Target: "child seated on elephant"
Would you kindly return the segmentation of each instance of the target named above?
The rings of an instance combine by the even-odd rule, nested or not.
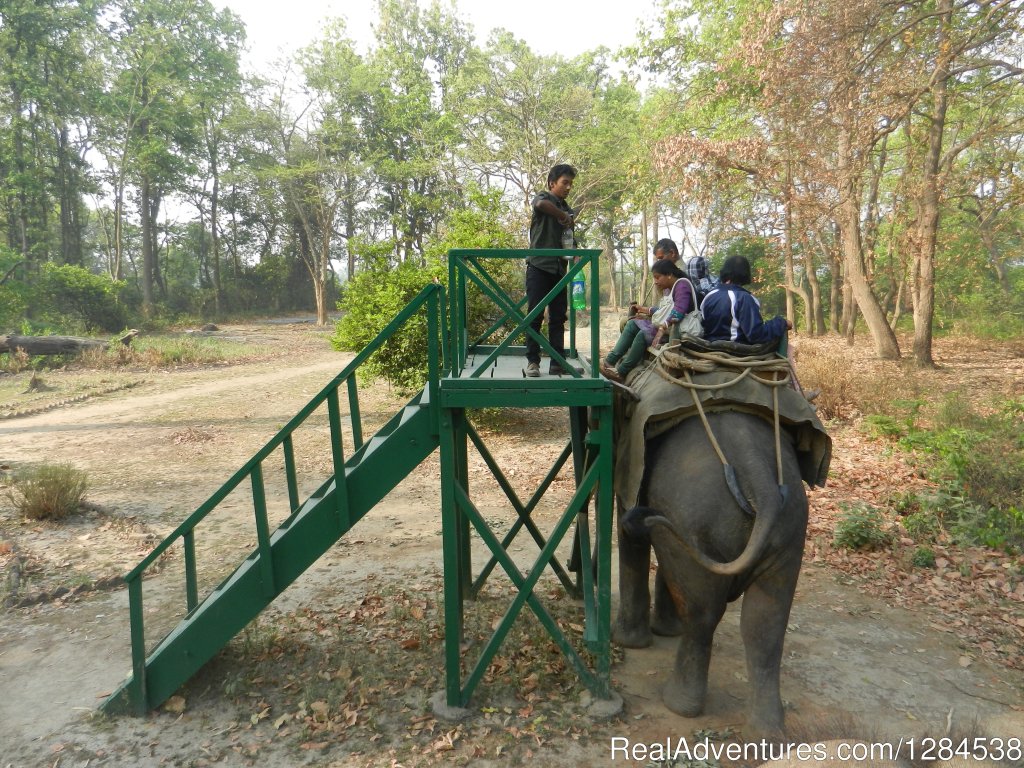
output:
[[[700,307],[703,318],[704,337],[705,341],[729,341],[742,344],[753,345],[774,341],[783,337],[792,326],[786,318],[777,316],[766,322],[762,319],[759,301],[744,286],[751,282],[751,265],[745,256],[737,255],[726,258],[720,272],[720,285],[708,293]]]
[[[708,293],[701,304],[705,341],[728,341],[751,346],[780,340],[792,327],[792,322],[781,316],[777,316],[766,322],[761,315],[759,301],[743,286],[751,282],[751,270],[749,260],[737,254],[726,259],[720,272],[721,285]],[[792,387],[803,394],[809,401],[813,401],[820,393],[818,389],[805,390],[800,386],[792,357],[787,357]]]
[[[656,346],[671,325],[678,323],[695,305],[689,281],[680,279],[685,274],[669,259],[662,259],[655,262],[651,269],[656,288],[662,292],[661,304],[654,307],[636,307],[632,318],[625,325],[618,341],[601,365],[601,372],[608,378],[622,384],[626,377],[640,362],[648,346]]]

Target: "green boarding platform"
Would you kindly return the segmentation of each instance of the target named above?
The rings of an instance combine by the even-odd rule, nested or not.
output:
[[[612,390],[591,363],[598,355],[598,312],[594,311],[585,350],[577,347],[576,313],[571,311],[565,375],[525,378],[524,348],[511,343],[529,332],[549,355],[555,355],[547,341],[527,326],[576,275],[588,271],[590,307],[598,307],[599,250],[579,250],[562,283],[531,313],[505,293],[487,267],[524,259],[532,251],[479,249],[449,252],[449,295],[440,284],[427,286],[382,332],[250,460],[127,575],[133,672],[103,704],[104,711],[142,714],[164,702],[435,450],[440,450],[445,618],[446,705],[465,708],[524,605],[532,610],[590,690],[599,698],[610,698],[610,588],[612,520]],[[570,428],[565,447],[529,500],[520,498],[468,418],[467,408],[568,408]],[[427,327],[429,379],[424,389],[368,440],[363,440],[357,371],[370,356],[399,343],[409,323]],[[257,546],[219,586],[199,597],[196,548],[197,526],[215,512],[233,490],[245,484],[250,487]],[[147,647],[143,605],[144,575],[164,553],[181,545],[185,599],[180,622],[153,649]],[[460,649],[467,606],[492,573],[500,567],[518,590],[503,619],[474,662]],[[296,429],[326,408],[330,432],[334,475],[302,501],[295,455]],[[500,539],[477,509],[470,494],[468,463],[470,446],[477,450],[506,495],[513,514],[511,527]],[[549,568],[571,596],[583,599],[585,622],[583,640],[594,661],[589,664],[543,606],[534,588]],[[552,530],[545,535],[531,517],[552,482],[571,459],[576,490]],[[269,528],[264,466],[282,466],[290,513],[273,532]],[[507,553],[513,539],[529,534],[539,550],[533,566],[524,573]],[[472,531],[484,542],[491,557],[474,577],[470,554]],[[556,550],[574,528],[571,571],[558,562]],[[486,320],[471,317],[470,306],[482,312]]]

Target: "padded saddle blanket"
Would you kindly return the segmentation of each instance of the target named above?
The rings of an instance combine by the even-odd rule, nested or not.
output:
[[[618,435],[615,453],[615,481],[616,494],[628,510],[637,504],[643,478],[647,441],[697,414],[691,390],[665,378],[678,371],[671,361],[687,357],[686,349],[676,347],[662,353],[662,358],[634,371],[626,383],[641,397],[637,403],[620,396],[617,402]],[[831,440],[810,403],[790,385],[772,386],[757,380],[771,375],[750,373],[746,375],[734,368],[722,367],[706,372],[690,372],[692,383],[706,387],[695,389],[705,412],[729,410],[753,413],[774,424],[773,389],[778,389],[780,425],[793,439],[803,480],[811,487],[825,485],[831,457]],[[780,360],[773,352],[745,359]],[[698,368],[707,366],[706,361],[698,361]]]

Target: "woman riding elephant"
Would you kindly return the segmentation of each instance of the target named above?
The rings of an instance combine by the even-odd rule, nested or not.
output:
[[[694,308],[694,298],[689,281],[684,279],[684,274],[670,259],[662,259],[655,262],[650,270],[656,287],[662,293],[662,299],[657,307],[638,307],[635,315],[625,325],[618,341],[601,365],[601,371],[604,376],[619,383],[623,383],[626,377],[640,362],[648,346],[655,346],[671,325],[675,324]]]

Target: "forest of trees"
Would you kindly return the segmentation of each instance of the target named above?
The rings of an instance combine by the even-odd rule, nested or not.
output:
[[[868,331],[879,355],[931,366],[933,333],[955,327],[990,336],[1024,333],[1024,160],[1023,3],[997,0],[665,0],[658,19],[622,52],[598,48],[572,59],[538,54],[506,32],[495,29],[482,41],[449,5],[379,0],[374,42],[364,49],[349,38],[342,18],[325,25],[321,39],[265,72],[247,73],[240,64],[246,29],[238,18],[204,0],[2,0],[0,15],[0,332],[82,327],[113,332],[128,324],[314,308],[322,324],[349,278],[372,270],[385,276],[398,263],[424,264],[452,245],[476,217],[502,246],[525,243],[530,201],[552,163],[569,161],[580,170],[574,195],[587,247],[603,248],[609,305],[627,302],[644,272],[651,243],[670,232],[690,254],[746,253],[755,262],[761,299],[811,333]],[[912,349],[901,349],[897,330],[912,330]]]

